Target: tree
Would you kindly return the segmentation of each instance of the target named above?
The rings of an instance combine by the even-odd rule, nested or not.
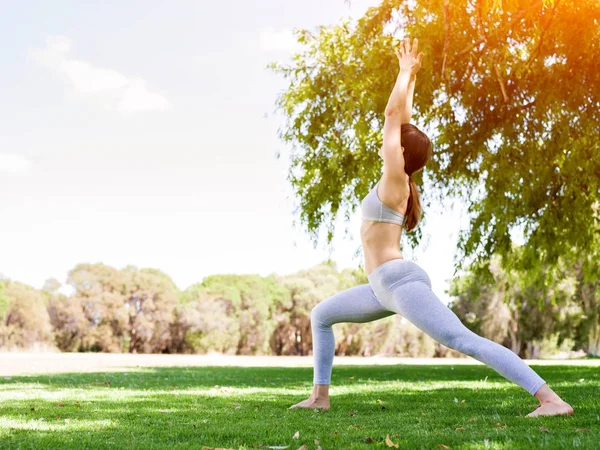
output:
[[[9,302],[8,297],[6,293],[6,288],[9,283],[9,281],[0,277],[0,319],[3,319],[5,317],[7,310],[8,312]]]
[[[500,257],[496,255],[486,264],[486,268],[491,273],[492,279],[482,278],[480,269],[475,269],[460,277],[453,280],[449,292],[453,299],[450,307],[472,331],[506,346],[522,357],[531,358],[539,358],[542,350],[550,341],[560,346],[563,341],[573,342],[582,312],[574,298],[576,282],[573,271],[567,266],[562,266],[560,273],[557,268],[538,273],[537,283],[531,283],[531,274],[512,270],[508,272],[502,268]]]
[[[241,333],[236,314],[229,303],[220,297],[208,295],[199,291],[194,300],[178,305],[175,314],[176,318],[171,328],[171,341],[167,351],[176,352],[204,353],[213,352],[228,354],[237,354],[240,347]]]
[[[233,347],[231,351],[236,354],[266,354],[270,352],[269,341],[275,325],[272,317],[274,308],[284,297],[286,292],[274,276],[220,274],[207,277],[201,283],[191,286],[182,295],[182,303],[190,304],[189,308],[199,310],[192,325],[188,322],[191,327],[190,332],[195,334],[194,341],[198,351],[204,351],[210,346],[209,342],[213,342],[220,351],[224,351],[223,341],[230,342]],[[226,338],[223,334],[226,329],[229,334]],[[235,345],[231,341],[235,338]]]
[[[85,315],[81,297],[75,296],[68,297],[61,294],[55,294],[50,297],[48,307],[48,312],[54,335],[54,339],[57,347],[62,351],[77,351],[86,349],[85,341],[91,327],[90,321]]]
[[[42,291],[52,294],[52,293],[56,293],[60,288],[61,287],[61,283],[55,278],[50,278],[45,281],[45,282],[42,288]]]
[[[53,348],[53,340],[52,329],[44,298],[40,292],[29,286],[16,282],[0,281],[0,348],[11,349],[15,348],[24,349],[33,348],[40,345]]]
[[[166,349],[169,338],[170,325],[174,318],[173,314],[178,301],[178,289],[171,279],[165,274],[155,269],[138,269],[134,267],[129,267],[123,270],[126,276],[126,284],[123,291],[125,298],[125,307],[128,311],[129,319],[127,329],[130,335],[129,352],[157,353],[162,352]]]
[[[127,326],[129,321],[128,312],[125,308],[125,301],[123,293],[126,285],[126,278],[118,269],[99,263],[97,264],[79,264],[69,272],[67,281],[75,290],[76,303],[80,304],[90,326],[90,332],[86,335],[85,344],[85,350],[109,352],[120,352],[127,351],[129,342],[129,336],[127,332]]]
[[[308,355],[312,348],[312,340],[310,318],[312,308],[322,301],[333,295],[341,290],[343,277],[338,272],[334,261],[326,261],[307,270],[299,271],[291,275],[280,277],[280,281],[289,294],[284,301],[279,304],[275,314],[275,318],[277,322],[277,327],[273,336],[271,346],[276,354],[291,355]]]
[[[169,331],[178,297],[177,288],[167,275],[153,269],[140,269],[130,266],[120,271],[104,264],[80,264],[69,273],[68,282],[76,289],[74,304],[79,303],[90,325],[90,333],[86,334],[85,345],[86,349],[111,352],[127,351],[132,352],[160,352],[165,350],[169,341]]]
[[[434,139],[434,155],[419,183],[426,182],[425,205],[435,196],[457,197],[466,200],[471,218],[468,229],[461,232],[457,262],[484,261],[498,253],[506,265],[527,270],[555,265],[560,257],[573,257],[587,250],[598,231],[600,122],[600,3],[595,0],[566,0],[540,1],[518,0],[492,1],[470,0],[417,2],[386,0],[370,10],[356,23],[345,21],[333,27],[321,27],[315,32],[300,30],[298,40],[306,46],[294,56],[291,66],[271,65],[291,83],[278,100],[278,106],[287,119],[280,136],[293,147],[288,177],[300,202],[300,219],[315,240],[322,225],[328,228],[328,241],[333,237],[334,218],[343,211],[347,220],[380,173],[381,163],[376,151],[380,148],[383,111],[397,71],[392,34],[401,28],[405,35],[416,37],[427,56],[417,82],[415,103],[418,121]],[[522,231],[525,243],[519,254],[513,254],[511,232]],[[600,268],[597,263],[585,266],[589,276],[598,278]],[[419,233],[409,235],[413,244],[419,240]]]
[[[575,276],[577,280],[576,298],[581,306],[583,317],[578,332],[579,342],[589,355],[594,356],[600,356],[600,279],[588,275],[592,270],[586,270],[586,265],[591,265],[595,267],[598,263],[598,252],[596,251],[584,256],[574,265]]]

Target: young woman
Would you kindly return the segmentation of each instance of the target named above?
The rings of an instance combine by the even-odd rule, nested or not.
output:
[[[386,108],[382,147],[379,153],[384,162],[383,176],[362,202],[363,221],[361,233],[368,284],[357,286],[330,297],[313,308],[311,315],[314,361],[314,388],[310,398],[290,407],[315,408],[329,408],[329,387],[335,348],[335,340],[331,325],[341,322],[365,323],[395,314],[400,314],[437,341],[485,363],[507,379],[517,384],[539,400],[540,404],[528,417],[547,415],[573,414],[573,409],[548,387],[544,380],[513,352],[505,347],[479,336],[467,329],[453,312],[438,299],[431,289],[431,282],[426,272],[412,261],[403,259],[399,245],[403,227],[408,232],[415,228],[422,214],[418,190],[411,176],[426,165],[432,153],[432,146],[428,137],[410,123],[416,74],[420,70],[423,53],[417,53],[418,42],[415,38],[412,48],[407,38],[395,52],[399,60],[400,70]]]

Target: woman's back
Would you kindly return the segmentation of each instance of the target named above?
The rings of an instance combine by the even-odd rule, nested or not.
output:
[[[389,180],[384,176],[367,195],[361,203],[363,218],[360,234],[364,252],[365,268],[367,275],[375,268],[384,262],[394,259],[403,258],[400,246],[400,241],[402,234],[402,225],[407,207],[409,192],[408,179],[403,183],[396,182]]]

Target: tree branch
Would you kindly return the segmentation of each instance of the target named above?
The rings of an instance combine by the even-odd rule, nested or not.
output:
[[[551,24],[555,16],[557,6],[560,0],[556,0],[553,5],[552,12],[551,16],[546,26],[543,28],[539,43],[536,50],[529,58],[526,64],[526,69],[528,69],[533,59],[539,56],[545,35]]]
[[[443,50],[443,58],[441,72],[441,78],[445,81],[445,71],[447,56],[449,45],[450,30],[449,5],[449,0],[444,0],[443,7],[444,11],[445,31],[445,38]]]
[[[506,89],[497,64],[494,64],[494,67],[497,78],[500,85],[504,100],[507,104],[509,102],[509,98],[507,94]]]

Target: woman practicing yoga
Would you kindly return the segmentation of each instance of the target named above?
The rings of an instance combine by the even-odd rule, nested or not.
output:
[[[314,387],[310,398],[290,407],[329,409],[329,387],[335,348],[335,340],[331,325],[342,322],[365,323],[396,314],[400,314],[437,341],[481,361],[537,398],[541,403],[528,417],[547,415],[573,414],[573,408],[552,391],[541,377],[513,352],[505,347],[475,334],[464,326],[456,315],[433,294],[430,280],[426,272],[412,261],[403,259],[399,246],[402,230],[412,231],[420,220],[421,208],[418,190],[411,176],[426,165],[432,153],[432,146],[428,137],[410,123],[416,74],[420,70],[423,53],[417,53],[418,43],[416,38],[411,48],[410,39],[404,39],[396,53],[399,60],[400,70],[386,108],[383,132],[383,144],[379,154],[384,160],[384,168],[381,179],[362,201],[363,219],[361,233],[368,283],[348,289],[325,300],[311,310],[314,363]]]

